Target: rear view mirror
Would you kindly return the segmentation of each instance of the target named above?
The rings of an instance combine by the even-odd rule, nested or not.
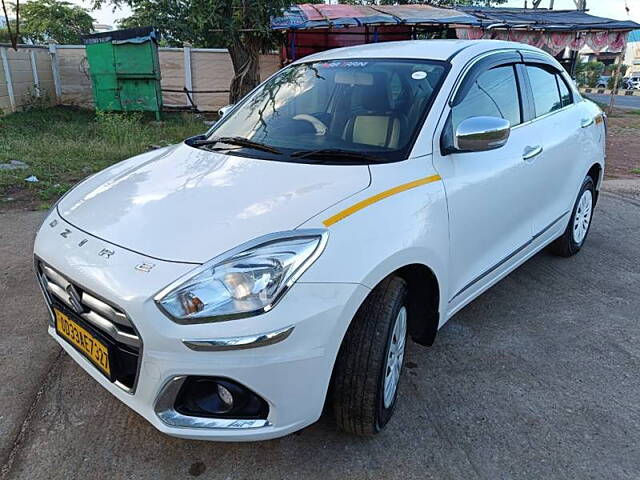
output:
[[[374,83],[373,75],[371,73],[349,70],[345,71],[340,71],[336,72],[335,79],[335,84],[344,84],[352,86],[356,85],[361,86],[372,86]]]
[[[475,152],[493,150],[501,147],[505,145],[510,135],[511,125],[509,121],[502,118],[482,116],[468,118],[460,123],[455,131],[454,144],[455,150],[461,152]]]

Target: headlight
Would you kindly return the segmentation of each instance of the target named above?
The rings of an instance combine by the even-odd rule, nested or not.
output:
[[[155,297],[156,303],[172,320],[182,324],[207,323],[251,316],[269,311],[300,276],[320,255],[326,244],[328,234],[327,230],[303,230],[271,235],[246,244],[231,251],[204,264],[167,287]]]

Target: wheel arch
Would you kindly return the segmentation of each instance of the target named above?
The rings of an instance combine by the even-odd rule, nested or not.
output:
[[[409,296],[407,305],[408,311],[408,333],[415,342],[429,347],[434,343],[440,321],[440,286],[437,277],[431,268],[423,264],[413,263],[399,268],[390,275],[397,275],[406,282]]]
[[[377,269],[375,273],[368,276],[366,284],[373,289],[390,276],[398,276],[406,282],[409,296],[407,306],[409,311],[408,326],[408,333],[416,343],[430,347],[434,342],[440,323],[441,301],[443,297],[441,293],[442,282],[436,273],[437,270],[421,262],[413,262],[405,258],[405,262],[387,266],[385,270]],[[366,301],[367,296],[362,302]]]
[[[603,167],[600,163],[596,162],[589,169],[586,176],[590,176],[594,181],[596,189],[596,197],[594,200],[594,204],[597,203],[602,182],[603,178],[602,179],[603,173]]]
[[[432,268],[422,263],[407,263],[376,277],[378,281],[369,282],[372,290],[390,277],[397,276],[401,278],[406,282],[409,296],[408,303],[408,333],[415,342],[421,345],[430,346],[434,343],[440,322],[441,283]],[[348,332],[357,313],[371,295],[371,291],[361,298],[353,316],[344,330],[333,360],[332,371],[325,398],[325,404],[331,395],[331,391],[334,387],[336,363],[341,352]]]

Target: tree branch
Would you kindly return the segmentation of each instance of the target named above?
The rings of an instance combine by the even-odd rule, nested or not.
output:
[[[8,16],[8,12],[5,0],[1,0],[4,14],[6,22],[7,28],[12,48],[17,51],[18,50],[17,46],[18,44],[20,27],[19,8],[19,0],[16,0],[15,6],[16,18],[16,31],[14,36]]]

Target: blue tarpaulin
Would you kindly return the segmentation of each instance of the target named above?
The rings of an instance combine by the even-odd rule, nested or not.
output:
[[[111,31],[81,36],[84,44],[108,43],[112,42],[117,44],[132,43],[143,43],[147,41],[153,41],[157,43],[157,33],[153,27],[141,27],[137,28],[133,28]]]

